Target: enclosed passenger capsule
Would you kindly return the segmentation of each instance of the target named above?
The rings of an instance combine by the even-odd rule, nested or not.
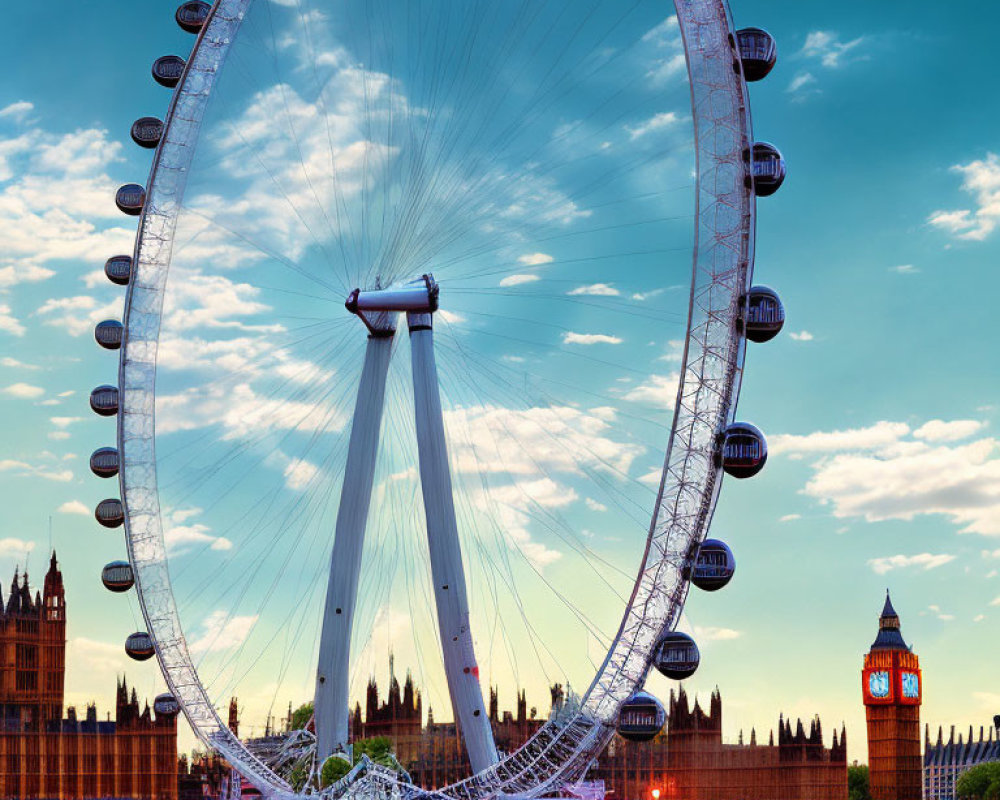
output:
[[[120,349],[123,338],[123,327],[120,321],[114,320],[106,320],[97,324],[95,328],[95,339],[99,345],[106,349],[115,350]]]
[[[666,714],[662,706],[656,698],[641,690],[633,693],[622,705],[620,709],[617,723],[617,732],[623,738],[630,741],[640,742],[652,740],[661,731],[666,719]]]
[[[144,661],[150,659],[155,655],[155,649],[151,636],[146,632],[135,632],[127,637],[125,648],[126,654],[136,661]]]
[[[90,406],[93,411],[99,415],[104,416],[113,416],[117,414],[119,401],[119,391],[117,387],[109,385],[101,385],[92,390],[90,397]]]
[[[166,55],[155,60],[152,66],[151,71],[152,76],[156,82],[162,86],[169,88],[176,87],[183,73],[186,63],[184,59],[175,55]]]
[[[94,451],[90,457],[90,469],[97,476],[103,478],[111,478],[118,474],[119,468],[119,454],[117,449],[112,447],[103,447]]]
[[[774,37],[763,29],[752,27],[737,30],[736,34],[745,80],[749,82],[758,81],[766,77],[775,65],[777,54],[776,43]]]
[[[721,465],[728,474],[736,478],[749,478],[760,472],[767,460],[767,447],[765,438],[759,429],[748,423],[734,423],[725,430],[720,457]]]
[[[726,586],[731,580],[735,571],[735,559],[729,547],[722,541],[715,539],[706,539],[701,545],[697,555],[691,581],[696,587],[705,591],[716,591]]]
[[[190,33],[198,33],[203,27],[211,9],[210,4],[201,0],[191,0],[183,3],[177,8],[175,15],[175,20],[182,29]]]
[[[131,278],[132,262],[131,256],[125,255],[117,255],[108,259],[105,264],[104,269],[106,277],[114,284],[123,286],[128,284]]]
[[[132,125],[130,131],[130,135],[134,143],[144,148],[151,149],[155,148],[158,144],[162,135],[164,125],[162,121],[155,117],[143,117],[136,120]]]
[[[766,142],[755,142],[752,147],[751,166],[755,194],[759,197],[764,197],[772,195],[781,187],[786,175],[786,168],[785,161],[776,147]]]
[[[121,526],[124,522],[124,510],[123,505],[120,500],[112,498],[101,501],[95,509],[95,518],[102,526],[113,529]]]
[[[116,191],[115,202],[119,210],[128,215],[133,216],[138,216],[142,211],[146,195],[145,190],[142,186],[133,183],[123,185]]]
[[[174,696],[169,693],[163,693],[156,696],[153,708],[157,717],[175,717],[180,711],[180,705]]]
[[[768,286],[752,286],[747,297],[744,326],[746,338],[753,342],[762,343],[772,339],[782,330],[785,320],[785,313],[783,305],[777,293]]]
[[[665,634],[656,645],[653,658],[653,663],[657,670],[666,677],[675,680],[684,680],[695,673],[700,663],[700,653],[697,645],[691,637],[681,632],[673,631]]]
[[[116,593],[122,593],[131,589],[134,584],[134,577],[132,568],[129,562],[119,560],[108,563],[102,570],[101,577],[103,585],[109,590]]]

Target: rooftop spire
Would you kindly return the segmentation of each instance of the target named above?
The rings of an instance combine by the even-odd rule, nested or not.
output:
[[[900,632],[900,619],[892,604],[890,594],[887,589],[885,604],[879,619],[879,632],[872,646],[871,650],[910,650],[903,639]]]

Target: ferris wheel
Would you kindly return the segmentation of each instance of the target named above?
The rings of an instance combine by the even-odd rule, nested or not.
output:
[[[121,186],[115,203],[140,221],[134,253],[108,259],[106,277],[127,289],[124,318],[97,324],[97,344],[120,352],[118,382],[93,389],[91,408],[117,420],[117,446],[96,449],[89,464],[99,478],[119,478],[120,494],[96,507],[101,525],[124,529],[128,558],[107,564],[101,578],[112,592],[136,591],[147,629],[129,634],[125,651],[138,661],[156,658],[170,691],[156,699],[157,714],[184,713],[194,732],[267,797],[432,794],[467,800],[505,795],[542,796],[579,783],[614,734],[647,741],[663,728],[664,708],[644,687],[652,667],[672,680],[693,675],[701,656],[692,637],[678,629],[690,585],[712,592],[729,584],[736,562],[726,543],[707,537],[724,474],[747,479],[762,470],[768,451],[762,431],[735,418],[746,341],[767,342],[783,328],[784,308],[773,289],[752,285],[756,197],[774,194],[786,176],[778,148],[752,138],[747,82],[765,78],[777,58],[774,39],[760,28],[734,29],[726,0],[676,0],[673,18],[660,0],[411,4],[389,0],[354,0],[331,7],[295,0],[194,0],[175,10],[179,27],[198,36],[189,55],[156,58],[152,78],[173,92],[165,116],[137,118],[130,138],[155,152],[147,183]],[[390,647],[411,641],[413,657],[436,671],[470,764],[469,777],[432,791],[401,770],[352,757],[351,697],[384,623]],[[479,678],[488,667],[565,676],[583,663],[585,691],[570,696],[512,753],[498,747]],[[275,698],[304,675],[314,704],[308,726],[241,742],[216,711],[229,692],[270,679]],[[626,543],[577,524],[588,511],[615,520],[604,529],[646,530]],[[636,478],[637,463],[658,458],[654,474]],[[335,779],[324,779],[330,760],[344,762]],[[573,665],[560,673],[558,644]],[[672,374],[643,381],[664,363]]]

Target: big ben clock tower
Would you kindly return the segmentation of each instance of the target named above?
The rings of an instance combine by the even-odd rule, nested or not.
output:
[[[887,593],[886,602],[879,621],[879,632],[864,660],[862,679],[863,698],[866,710],[871,795],[873,800],[922,800],[922,762],[920,748],[919,709],[922,698],[922,680],[918,658],[906,644],[901,636],[899,618]]]

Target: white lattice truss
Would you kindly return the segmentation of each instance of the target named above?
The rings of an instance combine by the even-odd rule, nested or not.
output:
[[[675,0],[689,70],[697,160],[696,229],[688,330],[673,425],[643,562],[620,628],[607,657],[576,711],[549,720],[523,747],[480,774],[432,793],[411,785],[392,772],[364,761],[346,777],[318,794],[369,799],[434,797],[477,800],[505,795],[539,797],[579,782],[613,735],[620,705],[645,681],[656,639],[677,624],[689,587],[683,571],[707,533],[722,480],[716,460],[720,434],[736,409],[745,345],[737,324],[752,272],[755,205],[749,178],[750,118],[745,84],[736,65],[739,57],[726,0]],[[128,548],[143,614],[165,679],[198,737],[213,747],[268,798],[290,798],[298,796],[284,778],[289,765],[312,757],[308,741],[279,742],[255,756],[223,723],[200,681],[187,647],[170,585],[157,490],[154,433],[154,386],[161,313],[177,215],[209,95],[251,0],[217,0],[173,97],[147,185],[147,200],[140,222],[125,309],[125,335],[120,358],[118,441],[123,464],[120,476]]]

